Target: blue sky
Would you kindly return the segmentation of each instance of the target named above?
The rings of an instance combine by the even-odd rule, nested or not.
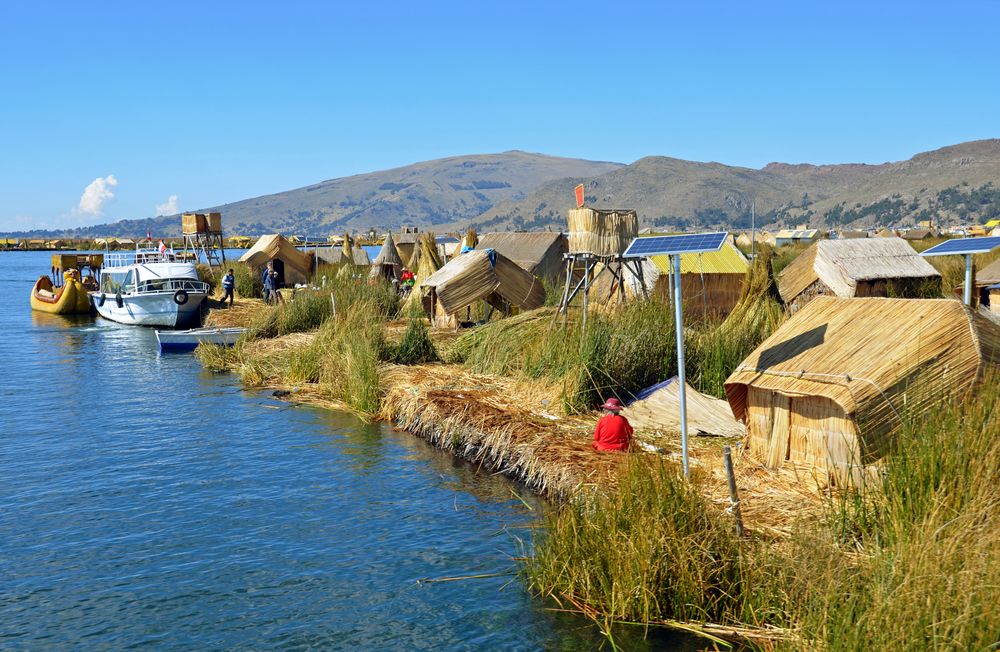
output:
[[[306,185],[321,180],[451,155],[520,149],[565,156],[629,162],[651,154],[758,167],[772,161],[825,163],[900,160],[926,150],[962,141],[1000,136],[1000,3],[782,3],[464,2],[419,5],[369,1],[351,4],[294,2],[28,3],[3,9],[0,29],[0,230],[67,227],[152,215],[174,195],[183,211]]]

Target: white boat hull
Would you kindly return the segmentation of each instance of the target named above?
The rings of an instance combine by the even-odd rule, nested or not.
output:
[[[157,330],[156,335],[161,351],[165,352],[172,351],[193,351],[200,343],[224,346],[233,346],[238,338],[247,329],[241,328],[202,328],[177,331]]]
[[[175,292],[156,292],[133,295],[122,295],[122,304],[119,308],[116,295],[105,294],[103,305],[101,305],[101,292],[91,292],[92,303],[99,315],[107,319],[129,325],[172,327],[197,322],[202,302],[207,294],[189,291],[187,301],[182,305],[175,302]]]

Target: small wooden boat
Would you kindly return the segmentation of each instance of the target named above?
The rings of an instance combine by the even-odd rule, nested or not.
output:
[[[47,275],[41,276],[36,282],[31,292],[30,303],[33,310],[55,314],[66,314],[89,313],[91,309],[90,297],[80,278],[79,272],[74,269],[68,269],[63,274],[63,285],[57,288],[53,286],[52,279]]]
[[[201,343],[225,346],[233,346],[238,338],[247,329],[243,328],[199,328],[186,330],[156,330],[156,335],[161,352],[182,351],[192,351]]]

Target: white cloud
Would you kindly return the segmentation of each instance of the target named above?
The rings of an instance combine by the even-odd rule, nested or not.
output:
[[[93,215],[101,215],[104,204],[114,199],[115,195],[112,189],[118,185],[118,181],[111,173],[106,177],[96,179],[85,188],[81,196],[75,212]]]
[[[177,195],[170,195],[167,201],[162,204],[157,204],[155,208],[155,216],[165,216],[177,214],[179,212],[178,205],[178,199]]]

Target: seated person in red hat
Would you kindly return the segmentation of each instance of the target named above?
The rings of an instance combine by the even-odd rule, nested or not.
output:
[[[617,398],[611,397],[601,407],[606,413],[599,419],[595,428],[593,446],[594,450],[603,450],[626,451],[630,448],[633,433],[633,429],[626,418],[618,413],[624,408]]]

